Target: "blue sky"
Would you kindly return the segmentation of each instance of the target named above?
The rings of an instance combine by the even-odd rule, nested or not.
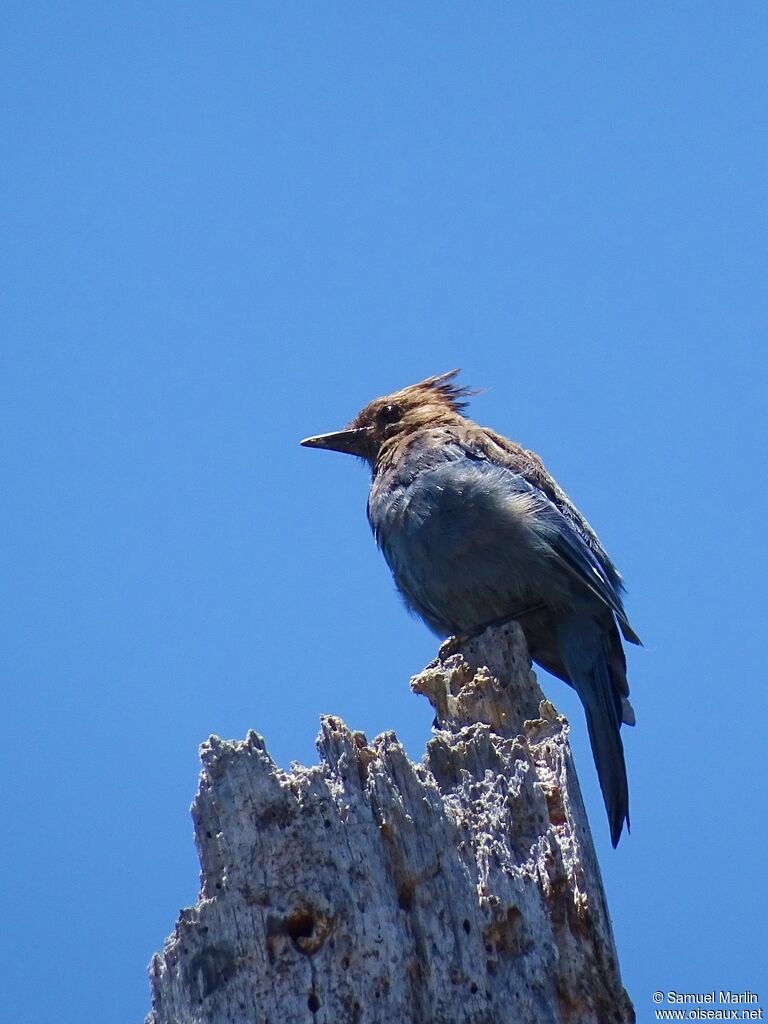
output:
[[[430,709],[408,691],[408,678],[434,656],[435,639],[403,610],[365,524],[366,471],[351,459],[299,448],[298,438],[342,426],[370,397],[460,365],[466,382],[489,389],[472,402],[473,417],[535,449],[592,522],[627,579],[630,618],[647,645],[628,654],[637,728],[626,735],[633,829],[612,852],[579,704],[565,686],[540,674],[546,692],[573,723],[572,741],[600,855],[626,985],[642,1021],[651,1020],[653,990],[765,989],[765,605],[768,66],[768,10],[763,3],[607,3],[47,4],[10,0],[0,14],[3,158],[0,164],[0,360],[3,776],[2,911],[3,1016],[14,1024],[142,1019],[149,1002],[145,965],[198,889],[189,805],[196,787],[198,743],[211,733],[238,738],[255,727],[280,763],[313,761],[319,713],[334,712],[370,734],[393,728],[416,757],[430,734]]]

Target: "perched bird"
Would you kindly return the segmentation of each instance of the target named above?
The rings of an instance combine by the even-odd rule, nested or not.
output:
[[[439,636],[475,634],[491,623],[515,618],[523,628],[532,659],[576,689],[585,710],[590,740],[615,848],[625,821],[629,829],[628,789],[620,725],[634,723],[626,675],[626,663],[619,632],[631,643],[641,643],[629,624],[622,604],[622,579],[590,526],[546,470],[536,454],[462,415],[473,390],[456,385],[456,370],[374,400],[363,409],[345,430],[304,439],[301,445],[350,453],[367,461],[372,472],[367,518],[406,604]]]

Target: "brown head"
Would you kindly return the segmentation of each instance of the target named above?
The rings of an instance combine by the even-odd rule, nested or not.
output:
[[[370,402],[344,430],[307,438],[301,441],[302,446],[327,449],[355,455],[364,459],[374,467],[384,447],[408,434],[423,428],[460,422],[469,396],[475,393],[473,389],[457,386],[454,381],[459,369],[426,380]]]

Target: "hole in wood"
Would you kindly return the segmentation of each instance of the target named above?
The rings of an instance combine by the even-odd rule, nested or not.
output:
[[[334,917],[308,905],[304,904],[286,916],[282,923],[283,933],[288,935],[296,949],[306,955],[312,955],[318,951],[328,938],[333,929]]]
[[[413,881],[409,880],[401,885],[398,894],[398,904],[401,910],[409,912],[413,909],[414,895],[415,885]]]
[[[301,908],[286,917],[285,922],[286,930],[288,934],[295,943],[301,938],[310,938],[314,932],[315,926],[315,918],[312,912],[306,908]]]

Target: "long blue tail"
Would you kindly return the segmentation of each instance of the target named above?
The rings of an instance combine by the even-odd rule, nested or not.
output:
[[[612,636],[591,612],[570,615],[558,624],[557,635],[559,651],[571,681],[584,706],[593,756],[608,817],[613,847],[617,846],[625,820],[630,828],[628,786],[623,747],[620,732],[622,717],[622,695],[626,693],[626,677],[618,678],[622,667],[609,654]],[[611,630],[616,628],[611,619]]]

